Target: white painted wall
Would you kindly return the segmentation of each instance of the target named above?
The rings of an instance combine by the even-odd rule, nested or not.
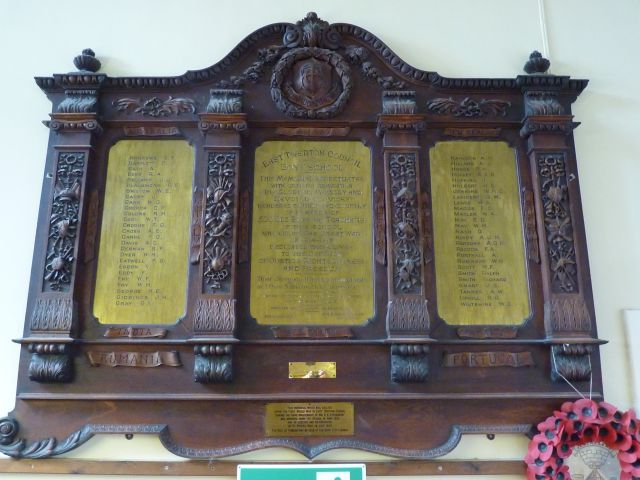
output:
[[[46,119],[51,106],[31,77],[75,70],[70,60],[84,48],[93,47],[109,75],[178,75],[189,69],[204,68],[218,61],[249,33],[269,23],[297,21],[312,9],[327,21],[354,23],[376,34],[407,62],[419,68],[450,76],[515,77],[532,49],[546,50],[542,26],[547,30],[552,73],[588,78],[592,81],[574,106],[576,120],[584,123],[575,134],[599,335],[611,342],[602,348],[606,399],[624,409],[632,407],[627,339],[640,344],[640,338],[626,339],[621,310],[640,306],[640,187],[640,88],[640,60],[636,51],[640,42],[640,1],[620,0],[613,3],[590,0],[397,0],[391,1],[303,0],[214,2],[202,0],[76,1],[0,0],[0,41],[2,60],[0,115],[1,169],[0,217],[4,223],[1,233],[0,302],[2,310],[0,337],[0,416],[13,408],[19,347],[9,341],[21,335],[48,131],[39,121]],[[121,437],[97,438],[67,456],[89,458],[171,460],[154,437],[139,436],[128,442]],[[492,442],[481,436],[465,438],[449,458],[523,458],[527,439],[502,435]],[[300,458],[281,449],[241,456],[253,460],[291,460]],[[372,457],[358,452],[323,454],[322,460],[365,460]]]

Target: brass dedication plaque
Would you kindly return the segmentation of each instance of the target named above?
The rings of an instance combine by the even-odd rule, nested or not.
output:
[[[515,152],[504,142],[453,141],[437,143],[430,151],[430,157],[437,298],[439,316],[449,324],[460,325],[519,325],[530,315],[521,209]]]
[[[184,140],[123,140],[114,145],[109,152],[109,156],[94,305],[94,314],[102,324],[170,324],[175,322],[185,313],[188,250],[194,157],[193,148]]]
[[[337,371],[336,362],[289,362],[289,379],[325,379],[336,378]]]
[[[347,402],[321,402],[319,403],[270,403],[266,404],[265,428],[265,435],[273,437],[288,436],[349,436],[354,435],[354,404]]]
[[[256,149],[255,162],[252,238],[250,302],[251,315],[261,324],[351,325],[364,323],[374,315],[371,163],[370,150],[360,142],[268,141]]]

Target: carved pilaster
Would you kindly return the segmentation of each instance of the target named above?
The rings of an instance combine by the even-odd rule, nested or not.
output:
[[[194,198],[194,210],[193,228],[199,232],[192,239],[191,259],[194,264],[200,263],[201,290],[192,314],[193,336],[192,341],[195,345],[194,380],[200,383],[232,382],[233,378],[231,343],[237,341],[234,336],[236,321],[235,273],[238,256],[241,205],[238,184],[239,178],[240,132],[246,129],[246,116],[242,111],[242,90],[232,89],[211,89],[206,112],[200,114],[199,127],[204,136],[205,186],[197,188]]]
[[[36,241],[42,246],[43,253],[40,291],[36,295],[27,314],[30,337],[24,339],[32,356],[29,365],[29,378],[33,381],[48,383],[70,382],[73,376],[73,363],[70,344],[75,330],[76,315],[75,310],[76,275],[81,238],[92,238],[92,233],[85,230],[93,228],[83,217],[91,214],[87,205],[89,195],[85,194],[87,173],[91,157],[91,150],[95,135],[101,132],[98,107],[100,89],[108,76],[96,72],[101,67],[92,50],[87,49],[73,60],[79,71],[65,74],[58,74],[46,79],[37,79],[38,84],[46,91],[50,89],[63,89],[64,96],[50,114],[51,120],[44,123],[51,129],[54,154],[47,168],[51,181],[46,216],[39,220],[46,224],[43,236]]]
[[[523,88],[525,116],[520,134],[526,139],[534,184],[533,199],[526,197],[525,211],[529,211],[527,221],[527,237],[530,260],[540,261],[543,285],[545,330],[551,345],[551,376],[553,381],[563,381],[562,376],[570,381],[586,381],[591,373],[589,354],[593,351],[591,345],[601,343],[593,335],[593,325],[589,308],[585,302],[581,274],[579,270],[580,240],[571,213],[580,206],[574,204],[572,182],[578,182],[575,173],[570,172],[569,161],[571,149],[565,137],[579,124],[573,122],[573,117],[565,114],[566,107],[562,103],[562,92],[569,81],[568,77],[539,74],[539,70],[548,68],[548,61],[533,53],[526,67],[537,75],[518,77],[518,82]],[[530,210],[534,209],[537,231],[533,231]]]
[[[429,315],[425,296],[423,251],[424,245],[424,205],[420,189],[418,132],[424,128],[423,116],[416,114],[415,91],[384,91],[382,97],[382,113],[378,118],[377,134],[383,138],[385,165],[385,192],[386,238],[389,300],[386,319],[388,339],[391,344],[391,379],[395,382],[421,382],[427,379],[427,347],[423,344],[429,342]]]

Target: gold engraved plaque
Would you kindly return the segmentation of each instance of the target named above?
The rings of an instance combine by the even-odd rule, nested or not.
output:
[[[321,402],[317,403],[266,403],[265,430],[265,435],[270,437],[323,436],[349,436],[354,435],[354,404],[349,402]]]
[[[185,313],[187,270],[189,255],[189,241],[194,153],[192,147],[184,140],[123,140],[114,145],[109,153],[106,188],[100,242],[94,306],[94,314],[102,324],[174,324]]]
[[[289,379],[323,379],[336,378],[336,362],[289,362]]]
[[[284,325],[349,325],[362,324],[374,315],[371,163],[370,150],[358,141],[268,141],[256,149],[255,162],[252,237],[250,303],[251,315],[261,324]]]
[[[504,142],[452,141],[438,143],[430,151],[431,178],[437,299],[439,316],[449,324],[458,325],[519,325],[530,315],[530,311],[518,177],[515,151]]]

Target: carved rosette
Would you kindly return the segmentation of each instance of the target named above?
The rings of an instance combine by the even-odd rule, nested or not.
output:
[[[53,196],[49,221],[48,240],[44,273],[43,278],[43,292],[69,292],[77,256],[76,243],[82,188],[84,178],[86,159],[84,153],[78,152],[70,153],[64,152],[59,154],[57,163]]]
[[[227,293],[231,292],[233,247],[234,216],[236,184],[236,162],[237,154],[233,152],[209,152],[207,163],[207,183],[204,226],[203,293]]]
[[[418,199],[417,188],[416,153],[389,153],[389,166],[390,189],[392,208],[391,215],[392,223],[391,227],[392,233],[391,239],[393,255],[393,291],[397,294],[422,294],[422,260],[420,247]]]

